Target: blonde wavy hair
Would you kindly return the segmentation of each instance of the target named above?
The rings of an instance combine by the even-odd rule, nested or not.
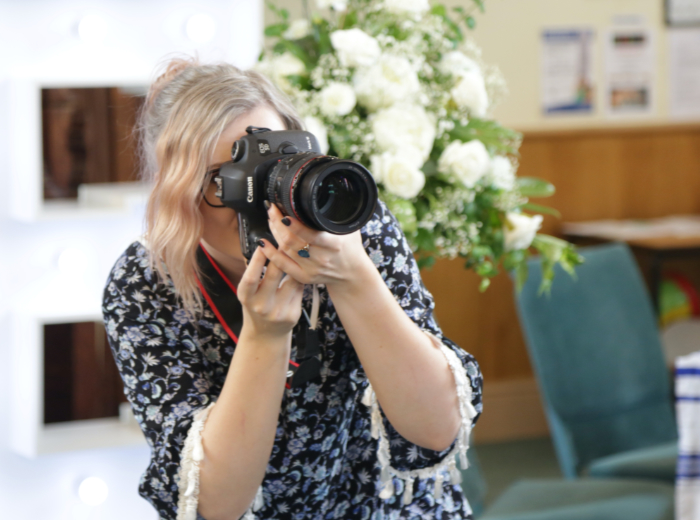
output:
[[[288,99],[267,79],[259,73],[251,70],[241,70],[230,64],[200,64],[196,58],[177,58],[163,64],[165,70],[152,85],[138,119],[139,146],[143,177],[153,185],[146,211],[146,227],[151,266],[163,280],[171,279],[184,308],[195,314],[202,310],[202,297],[195,278],[201,274],[196,261],[196,250],[203,233],[203,221],[199,208],[208,167],[211,163],[215,147],[223,131],[237,118],[263,105],[275,110],[289,129],[302,129],[303,125],[296,111]]]

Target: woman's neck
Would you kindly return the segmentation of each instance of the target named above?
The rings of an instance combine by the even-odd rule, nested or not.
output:
[[[206,250],[216,262],[233,285],[237,287],[246,268],[245,259],[232,256],[221,251],[207,242],[202,237],[201,241]]]

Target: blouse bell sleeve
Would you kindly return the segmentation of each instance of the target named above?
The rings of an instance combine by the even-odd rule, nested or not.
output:
[[[443,353],[454,377],[460,406],[461,424],[458,435],[451,447],[442,452],[436,452],[410,443],[397,432],[384,415],[369,383],[364,393],[363,402],[370,410],[373,436],[379,440],[378,457],[381,468],[382,498],[388,498],[395,493],[393,479],[398,478],[404,481],[403,489],[412,489],[413,479],[435,478],[435,497],[440,498],[443,477],[448,475],[453,484],[460,483],[460,474],[456,467],[456,458],[466,470],[470,432],[482,410],[482,377],[476,359],[444,336],[433,315],[435,304],[432,296],[423,284],[418,267],[407,241],[394,215],[380,202],[373,218],[363,229],[364,247],[399,304],[407,314]],[[412,497],[404,496],[404,503],[410,503]]]
[[[200,342],[207,341],[205,327],[195,328],[186,312],[179,307],[171,285],[157,281],[156,275],[150,271],[144,247],[136,244],[131,246],[117,262],[109,276],[103,297],[103,314],[111,349],[124,384],[124,391],[151,450],[151,459],[139,485],[139,492],[158,512],[161,519],[173,520],[182,518],[195,519],[198,493],[198,466],[201,459],[201,430],[214,398],[206,360],[199,349]]]

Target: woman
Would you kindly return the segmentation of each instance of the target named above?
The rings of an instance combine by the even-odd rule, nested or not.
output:
[[[125,391],[153,453],[139,490],[164,519],[285,518],[447,518],[469,518],[470,510],[456,483],[455,457],[466,452],[469,431],[480,407],[481,378],[475,361],[442,335],[432,315],[433,299],[422,284],[414,259],[396,221],[381,202],[363,231],[341,236],[312,230],[270,206],[269,225],[279,247],[262,240],[247,266],[240,251],[236,212],[221,206],[210,178],[213,169],[230,159],[231,146],[250,125],[278,130],[303,128],[291,104],[260,74],[226,65],[204,65],[176,59],[151,88],[140,120],[143,156],[154,185],[147,212],[147,239],[133,243],[113,267],[105,290],[103,311],[113,353],[125,384]],[[310,337],[317,337],[319,373],[300,384],[287,385],[288,369]],[[243,310],[239,335],[226,324],[231,320],[208,294],[235,292]],[[318,315],[316,331],[308,331],[307,318],[312,325]]]

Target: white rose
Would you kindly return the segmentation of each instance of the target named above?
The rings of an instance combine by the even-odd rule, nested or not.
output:
[[[347,115],[355,107],[356,101],[355,93],[352,87],[346,84],[336,82],[332,82],[320,91],[321,111],[328,116],[338,116]]]
[[[427,12],[430,6],[428,0],[384,0],[383,6],[386,10],[396,14],[408,13],[415,14],[421,14]]]
[[[420,167],[427,159],[432,149],[435,136],[435,123],[422,107],[415,105],[395,105],[389,108],[379,111],[370,118],[373,133],[377,146],[381,152],[390,152],[395,154],[400,152],[404,155],[410,154],[416,167]]]
[[[302,18],[303,19],[298,19],[292,22],[287,30],[283,34],[283,38],[290,40],[295,40],[303,38],[309,35],[311,31],[311,26],[309,20]]]
[[[373,112],[382,108],[389,107],[398,102],[411,102],[420,91],[420,83],[416,73],[411,64],[406,58],[388,55],[382,55],[374,65],[368,68],[360,69],[356,72],[354,79],[354,86],[360,104],[366,107],[369,111]]]
[[[286,76],[295,75],[302,75],[306,74],[306,68],[303,62],[291,53],[287,52],[286,53],[272,56],[272,57],[259,62],[255,65],[255,69],[268,77],[279,87],[284,91],[289,93],[293,88]]]
[[[319,9],[326,9],[331,8],[337,11],[343,11],[347,9],[347,0],[316,0],[316,4]]]
[[[342,66],[347,67],[369,66],[375,63],[381,52],[377,40],[358,28],[354,28],[347,30],[338,30],[330,34],[331,43],[336,50],[339,59]]]
[[[541,226],[543,218],[541,215],[530,216],[518,213],[510,212],[506,214],[506,220],[504,228],[504,246],[507,251],[525,249],[529,248],[537,232]]]
[[[455,103],[461,108],[467,108],[474,115],[478,117],[484,117],[488,109],[489,103],[488,95],[486,89],[484,79],[480,72],[476,71],[470,71],[459,74],[456,85],[450,91],[451,96]]]
[[[305,129],[316,137],[320,146],[322,155],[328,152],[329,147],[327,131],[322,121],[315,117],[311,116],[304,117],[304,123]]]
[[[473,60],[469,58],[460,51],[451,51],[443,55],[437,66],[439,70],[445,74],[450,74],[456,76],[466,72],[481,72],[478,64]]]
[[[488,177],[490,184],[496,188],[509,191],[515,189],[515,172],[513,164],[507,157],[501,156],[497,156],[492,159],[490,172],[489,172]]]
[[[393,194],[406,199],[410,199],[418,195],[425,184],[425,176],[421,170],[415,166],[415,161],[409,156],[389,153],[385,153],[371,157],[371,170],[377,182],[381,182],[388,191]]]
[[[491,161],[487,150],[482,142],[478,140],[473,140],[466,143],[458,141],[453,141],[443,152],[438,162],[438,170],[443,173],[453,175],[468,188],[472,188],[489,170]]]

